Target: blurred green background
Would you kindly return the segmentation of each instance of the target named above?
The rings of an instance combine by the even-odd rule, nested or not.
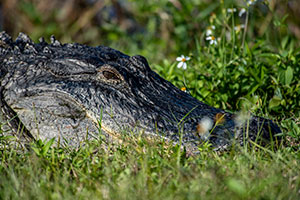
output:
[[[45,37],[47,42],[52,34],[63,43],[76,42],[94,46],[101,45],[109,46],[130,55],[140,54],[147,58],[152,68],[162,76],[180,88],[185,87],[187,91],[200,100],[214,106],[233,111],[244,109],[249,110],[259,115],[271,115],[278,119],[293,117],[298,124],[300,113],[300,95],[299,70],[300,56],[299,50],[300,42],[300,0],[259,0],[255,1],[231,0],[221,1],[205,0],[153,0],[149,1],[117,0],[12,0],[2,0],[0,4],[0,29],[6,31],[15,38],[19,32],[24,32],[37,42],[39,37]],[[182,54],[191,57],[186,70],[176,68],[176,58]],[[211,28],[218,44],[211,46],[207,40],[207,31]],[[246,9],[246,13],[241,14],[242,9]],[[227,9],[236,9],[232,13]],[[244,24],[247,28],[241,28]]]
[[[183,54],[191,53],[191,50],[196,48],[195,40],[199,40],[202,45],[204,43],[203,34],[210,23],[214,15],[222,20],[224,9],[233,7],[238,8],[246,7],[246,1],[234,1],[230,0],[224,1],[202,0],[153,0],[149,1],[135,0],[64,0],[1,0],[1,24],[0,28],[15,37],[21,32],[25,32],[35,40],[42,36],[48,39],[52,34],[63,42],[76,42],[91,45],[108,45],[130,54],[142,54],[154,62],[158,62],[166,58],[171,58]],[[270,0],[268,1],[259,1],[251,8],[250,27],[247,32],[251,44],[258,38],[265,36],[274,50],[278,50],[281,40],[290,35],[297,47],[300,43],[300,2],[296,0]],[[217,21],[221,25],[226,25],[221,21]],[[245,19],[238,20],[243,23]]]

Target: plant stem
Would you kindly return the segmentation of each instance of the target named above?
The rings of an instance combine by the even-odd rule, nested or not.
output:
[[[246,15],[245,27],[243,35],[242,46],[243,50],[244,48],[245,41],[246,39],[246,35],[248,27],[249,15],[249,10],[247,10]]]

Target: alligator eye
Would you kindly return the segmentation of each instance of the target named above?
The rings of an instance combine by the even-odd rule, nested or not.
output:
[[[108,65],[105,65],[103,66],[97,71],[100,72],[100,77],[99,77],[102,81],[110,83],[119,83],[124,80],[123,76],[114,68],[113,67]]]
[[[120,80],[118,76],[118,74],[117,76],[114,72],[110,71],[106,71],[106,70],[102,72],[103,75],[106,79],[111,80]]]

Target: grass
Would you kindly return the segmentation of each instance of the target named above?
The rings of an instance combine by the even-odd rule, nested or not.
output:
[[[150,142],[141,137],[124,136],[124,144],[111,144],[105,149],[100,141],[87,141],[79,148],[59,147],[52,141],[39,141],[32,145],[32,151],[22,151],[11,142],[12,138],[0,132],[0,199],[158,199],[300,199],[300,94],[299,69],[300,57],[299,40],[290,32],[288,24],[292,19],[286,15],[280,16],[275,8],[283,8],[274,1],[261,1],[249,7],[234,1],[192,1],[188,4],[178,1],[161,0],[145,2],[139,1],[131,1],[131,13],[139,24],[143,24],[146,32],[128,34],[116,24],[103,23],[101,27],[93,24],[93,16],[88,8],[82,8],[81,12],[65,7],[58,11],[49,9],[45,11],[38,10],[43,6],[24,1],[11,7],[15,16],[23,19],[23,25],[15,25],[13,33],[23,31],[36,38],[53,34],[65,42],[73,41],[95,45],[104,44],[114,47],[131,55],[142,54],[152,62],[151,67],[159,74],[180,88],[185,87],[187,92],[198,99],[210,105],[230,111],[249,111],[257,115],[272,119],[278,123],[283,131],[283,144],[275,150],[271,147],[236,147],[226,152],[218,153],[211,150],[208,144],[199,147],[200,154],[189,155],[177,146],[168,146],[164,141],[160,140]],[[186,70],[177,68],[176,57],[183,54],[191,57]],[[217,45],[210,45],[206,38],[206,32],[209,26],[216,26],[212,33],[219,39]],[[228,13],[226,8],[246,8],[247,14],[240,18],[237,13]],[[77,14],[82,12],[86,23],[79,23]],[[63,13],[68,11],[74,14],[73,18],[65,19]],[[245,24],[245,29],[235,30],[238,24]]]
[[[177,151],[179,147],[173,146],[166,146],[162,140],[150,144],[141,138],[125,138],[128,144],[110,145],[108,149],[103,149],[98,141],[88,142],[82,147],[77,149],[50,147],[45,154],[38,154],[34,152],[18,152],[11,147],[2,151],[0,172],[0,189],[1,199],[101,199],[224,199],[298,199],[300,195],[299,160],[300,154],[288,148],[280,148],[276,152],[269,149],[259,148],[248,149],[238,148],[222,153],[217,153],[203,146],[199,155],[189,156],[182,152],[178,163]]]

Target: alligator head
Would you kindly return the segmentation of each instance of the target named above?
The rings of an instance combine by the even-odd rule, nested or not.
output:
[[[141,56],[129,56],[110,48],[102,46],[94,47],[78,44],[62,44],[52,36],[50,45],[40,38],[40,43],[35,43],[26,35],[21,33],[14,42],[4,31],[0,35],[0,78],[1,82],[0,95],[1,111],[12,131],[18,132],[27,138],[36,138],[49,139],[53,137],[63,139],[70,145],[76,145],[88,138],[99,138],[99,128],[101,128],[101,134],[109,138],[120,138],[125,130],[140,132],[152,138],[162,137],[175,143],[181,141],[183,145],[192,151],[197,151],[197,146],[202,142],[208,140],[218,149],[223,149],[230,145],[233,140],[243,141],[245,138],[255,140],[258,134],[267,139],[281,130],[271,121],[263,118],[253,117],[244,123],[238,120],[236,116],[220,109],[211,107],[199,101],[188,94],[180,90],[151,70],[145,58]]]

